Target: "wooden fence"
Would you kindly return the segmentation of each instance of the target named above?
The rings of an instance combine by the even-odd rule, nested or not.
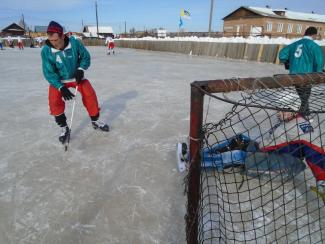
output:
[[[122,48],[129,48],[156,51],[162,51],[189,54],[200,56],[209,56],[227,58],[238,59],[261,62],[274,63],[279,63],[278,56],[279,51],[284,47],[284,45],[276,44],[259,44],[237,43],[227,43],[205,42],[183,41],[166,41],[134,40],[117,40],[115,42],[116,46]],[[105,39],[89,38],[82,41],[86,46],[105,46]],[[32,39],[24,39],[24,47],[29,47]],[[322,46],[324,58],[325,60],[325,46]],[[8,46],[6,41],[3,42],[4,46]],[[14,40],[15,46],[17,46],[17,40]]]
[[[227,43],[205,42],[181,41],[158,41],[136,40],[115,40],[116,45],[117,47],[139,49],[155,51],[162,51],[179,53],[190,54],[200,56],[209,56],[227,58],[247,60],[260,62],[275,63],[279,63],[278,56],[279,51],[284,47],[284,45],[276,44],[259,44],[237,43]],[[324,58],[325,58],[325,46],[322,46]]]

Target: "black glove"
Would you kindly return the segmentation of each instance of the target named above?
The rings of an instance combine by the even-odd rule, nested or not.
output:
[[[80,84],[84,77],[84,71],[79,69],[77,69],[75,73],[75,76],[77,84]]]
[[[70,92],[70,91],[67,87],[63,86],[60,88],[60,90],[61,94],[64,99],[65,100],[69,100],[73,99],[74,95],[74,94]]]
[[[289,61],[286,61],[284,64],[286,70],[289,70],[290,69],[290,65]]]

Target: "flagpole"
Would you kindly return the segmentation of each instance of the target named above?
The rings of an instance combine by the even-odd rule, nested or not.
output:
[[[178,38],[178,42],[179,40],[180,31],[181,25],[181,15],[179,21],[180,21],[178,27],[179,25],[178,32],[177,36]]]
[[[180,28],[178,28],[178,35],[177,33],[178,40],[179,42],[179,38]]]

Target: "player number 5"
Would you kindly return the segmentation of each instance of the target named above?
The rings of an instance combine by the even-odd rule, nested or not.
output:
[[[298,45],[296,49],[295,54],[294,54],[296,58],[299,58],[302,54],[302,50],[303,44],[299,44],[301,45]]]

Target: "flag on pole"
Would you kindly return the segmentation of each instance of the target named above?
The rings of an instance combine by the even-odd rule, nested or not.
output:
[[[180,16],[186,19],[190,19],[191,17],[191,15],[189,11],[182,9],[181,8]]]
[[[179,28],[182,28],[183,26],[183,22],[181,17],[180,16],[179,23]]]

